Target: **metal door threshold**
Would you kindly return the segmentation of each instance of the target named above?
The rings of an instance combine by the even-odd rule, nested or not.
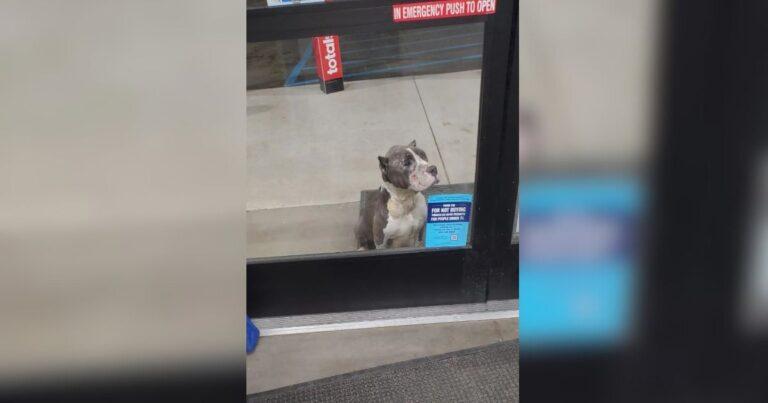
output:
[[[471,321],[515,318],[519,317],[518,300],[491,301],[487,303],[447,305],[409,308],[376,310],[323,314],[276,317],[253,319],[254,324],[260,329],[262,336],[294,334],[371,328]]]

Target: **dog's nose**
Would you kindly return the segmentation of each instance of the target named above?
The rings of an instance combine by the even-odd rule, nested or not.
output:
[[[435,176],[436,177],[438,173],[437,167],[433,165],[427,168],[427,172],[433,176]]]

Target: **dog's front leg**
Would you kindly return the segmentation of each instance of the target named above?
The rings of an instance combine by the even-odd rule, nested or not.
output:
[[[408,238],[408,246],[411,247],[417,247],[418,245],[418,233],[416,230],[412,230]]]
[[[376,244],[376,249],[386,249],[390,247],[391,245],[391,240],[389,236],[385,234],[383,238],[383,240],[381,244]]]
[[[424,247],[424,245],[425,225],[421,225],[417,233],[416,239],[415,246],[420,247]]]

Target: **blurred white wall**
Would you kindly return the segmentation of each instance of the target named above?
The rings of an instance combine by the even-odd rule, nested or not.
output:
[[[656,42],[659,26],[656,0],[589,0],[579,1],[557,0],[521,0],[520,5],[520,99],[521,113],[533,116],[537,129],[521,128],[522,164],[533,163],[539,165],[614,162],[640,163],[649,147],[652,116]]]
[[[242,359],[244,330],[245,172],[245,6],[242,0],[137,0],[125,1],[79,0],[62,1],[7,0],[0,3],[0,277],[0,381],[33,381],[37,375],[70,379],[86,369],[90,377],[124,369],[140,370],[205,360]]]

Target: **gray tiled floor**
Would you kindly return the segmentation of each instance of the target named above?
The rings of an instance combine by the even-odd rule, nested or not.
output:
[[[260,341],[256,351],[247,357],[247,393],[253,393],[339,374],[416,358],[469,348],[517,338],[518,319],[510,319],[406,326],[264,337]]]

